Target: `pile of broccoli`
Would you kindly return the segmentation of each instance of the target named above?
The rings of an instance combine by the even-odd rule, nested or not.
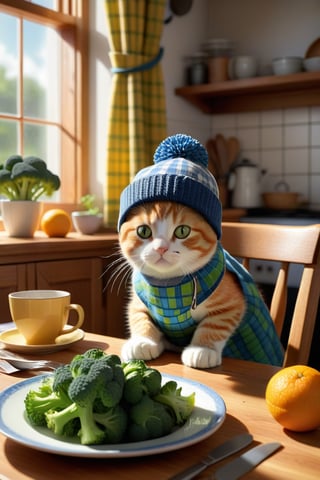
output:
[[[23,157],[19,155],[12,155],[5,161],[4,165],[0,165],[0,194],[4,195],[11,200],[37,200],[42,195],[51,196],[54,192],[60,188],[60,179],[57,175],[52,173],[47,167],[45,161],[35,156]]]
[[[159,371],[149,367],[141,360],[133,360],[122,364],[118,355],[108,354],[95,348],[75,356],[70,363],[57,368],[51,376],[45,377],[37,389],[28,391],[24,401],[27,417],[33,426],[45,426],[58,435],[69,437],[79,437],[81,444],[87,445],[141,441],[159,437],[171,433],[175,427],[183,424],[190,416],[194,407],[195,393],[184,397],[176,382],[171,380],[162,385],[162,377]]]

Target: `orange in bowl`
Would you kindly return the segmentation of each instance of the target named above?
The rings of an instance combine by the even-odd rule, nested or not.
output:
[[[71,217],[67,212],[62,209],[52,209],[45,212],[42,217],[41,222],[41,229],[50,237],[62,237],[66,236],[71,229],[72,225]]]
[[[297,365],[284,368],[276,373],[269,381],[266,390],[265,397],[268,408],[272,416],[285,428],[292,431],[300,432],[313,430],[320,426],[320,372],[310,366]]]

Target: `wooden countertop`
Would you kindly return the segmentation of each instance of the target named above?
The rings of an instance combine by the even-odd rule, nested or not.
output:
[[[71,232],[65,237],[56,237],[48,238],[42,231],[38,231],[33,238],[16,238],[10,237],[4,232],[0,232],[0,264],[22,263],[46,260],[49,255],[52,260],[61,258],[61,254],[66,255],[70,258],[76,258],[87,254],[88,256],[97,255],[105,255],[107,247],[117,244],[118,240],[118,235],[114,232],[99,233],[92,235],[82,235],[75,232]]]

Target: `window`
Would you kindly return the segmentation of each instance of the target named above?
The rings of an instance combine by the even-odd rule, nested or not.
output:
[[[33,155],[41,157],[47,162],[48,168],[61,177],[61,188],[51,200],[75,204],[87,189],[88,167],[87,163],[88,141],[87,137],[88,127],[87,95],[88,83],[87,61],[88,53],[88,0],[41,0],[32,2],[23,0],[0,0],[0,165],[10,154]]]

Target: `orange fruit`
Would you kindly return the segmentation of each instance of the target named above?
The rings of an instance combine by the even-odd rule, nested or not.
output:
[[[71,230],[72,222],[69,214],[65,211],[61,209],[52,209],[45,212],[42,217],[41,222],[41,229],[50,237],[63,237]]]
[[[284,368],[277,372],[268,382],[265,395],[267,406],[272,416],[286,429],[298,432],[313,430],[320,426],[320,372],[310,366],[297,365]]]

